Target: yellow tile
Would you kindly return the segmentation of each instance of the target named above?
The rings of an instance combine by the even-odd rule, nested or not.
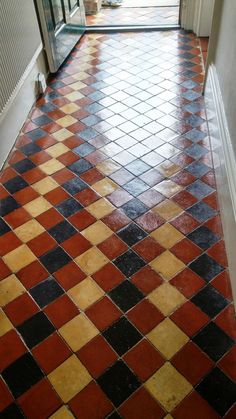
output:
[[[33,217],[36,217],[46,211],[53,207],[52,206],[45,198],[41,197],[40,197],[24,205],[24,209]]]
[[[88,277],[87,278],[69,290],[68,293],[78,307],[82,310],[84,310],[98,300],[103,297],[104,293],[104,292],[97,284],[92,278]]]
[[[100,250],[95,247],[93,247],[81,255],[76,258],[75,257],[75,261],[78,265],[87,275],[91,275],[100,269],[106,264],[110,261],[108,259]]]
[[[53,190],[59,186],[57,182],[52,178],[48,176],[30,186],[32,186],[33,190],[34,188],[39,194],[44,195],[49,192]]]
[[[65,404],[69,401],[85,387],[87,386],[92,379],[90,375],[87,370],[75,355],[73,355],[69,358],[53,371],[48,375],[48,378],[54,388]]]
[[[90,212],[92,215],[98,219],[102,218],[111,213],[115,208],[109,201],[104,198],[101,198],[101,199],[93,203],[86,208],[86,210]]]
[[[61,327],[59,331],[61,335],[73,351],[77,351],[90,341],[90,340],[100,333],[98,330],[88,318],[82,313],[81,313]]]
[[[18,271],[31,263],[35,260],[36,260],[36,257],[28,247],[24,244],[5,255],[3,258],[4,261],[11,270],[14,273]]]
[[[70,93],[65,96],[66,98],[72,102],[74,102],[78,100],[83,98],[85,96],[79,92],[75,91],[75,92]],[[86,86],[84,83],[80,82],[75,82],[77,83],[70,84],[70,87],[75,90],[82,88]]]
[[[70,115],[66,115],[68,116],[65,116],[56,120],[56,123],[65,128],[66,128],[73,124],[77,122],[77,119],[76,119]]]
[[[112,160],[109,160],[109,159],[105,161],[99,163],[96,167],[100,172],[107,176],[108,176],[116,171],[120,168],[120,165]]]
[[[170,180],[165,180],[153,187],[157,190],[157,191],[168,198],[172,196],[182,190],[182,187],[174,182]]]
[[[54,414],[49,417],[49,419],[73,419],[74,417],[72,413],[68,410],[66,406],[62,406],[61,408],[57,410]]]
[[[31,220],[23,224],[15,229],[14,232],[17,236],[22,242],[26,243],[36,237],[43,233],[45,230],[41,224],[37,221],[34,219]]]
[[[171,412],[192,390],[192,385],[168,362],[166,362],[144,385],[156,400],[165,408],[167,412]]]
[[[164,252],[159,256],[152,261],[151,260],[150,265],[157,273],[161,274],[164,279],[168,281],[173,278],[176,274],[185,268],[185,264],[169,251],[168,250]]]
[[[96,245],[102,242],[113,234],[113,231],[109,228],[100,220],[99,220],[81,232],[82,235],[87,239],[94,245]]]
[[[169,177],[175,174],[182,169],[181,168],[181,167],[174,163],[170,161],[166,160],[158,166],[158,171],[160,171],[165,177]]]
[[[53,137],[58,141],[63,141],[69,138],[74,135],[73,133],[68,130],[64,128],[62,129],[57,131],[52,134]]]
[[[0,282],[0,306],[2,307],[12,301],[20,295],[27,291],[26,290],[21,283],[14,274],[12,274],[6,278],[1,281]]]
[[[173,416],[169,414],[165,416],[164,419],[173,419]]]
[[[13,325],[12,324],[8,318],[5,314],[1,308],[0,310],[0,337],[2,336],[12,329],[13,329]]]
[[[176,217],[181,213],[183,212],[183,209],[181,208],[173,202],[169,200],[165,200],[152,209],[152,211],[153,211],[159,215],[167,221],[168,221]]]
[[[188,336],[184,333],[168,318],[167,318],[156,326],[151,332],[146,335],[151,342],[162,354],[168,360],[172,358],[189,340]]]
[[[98,193],[103,196],[105,196],[111,193],[118,188],[118,185],[114,182],[111,180],[107,178],[106,178],[97,182],[92,186],[94,190]]]
[[[166,248],[170,248],[174,246],[175,244],[184,239],[185,236],[181,233],[174,227],[170,224],[169,223],[165,223],[165,224],[158,228],[150,234],[159,244]]]
[[[174,287],[168,283],[164,283],[161,285],[153,291],[148,295],[148,299],[166,316],[168,316],[169,315],[186,302],[186,298]]]
[[[70,103],[65,105],[60,108],[61,111],[67,114],[71,114],[79,110],[80,108],[77,104],[73,103]]]
[[[53,158],[52,159],[40,165],[39,168],[45,173],[49,175],[50,175],[64,168],[65,167],[62,163],[57,160]]]
[[[48,148],[47,149],[47,153],[51,156],[55,158],[56,158],[64,154],[69,151],[70,151],[70,149],[62,143],[58,143]]]
[[[85,72],[80,71],[79,73],[73,74],[73,78],[80,81],[85,79],[89,77],[89,75]]]

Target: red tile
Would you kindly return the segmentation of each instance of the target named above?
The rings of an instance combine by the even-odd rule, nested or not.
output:
[[[218,205],[217,195],[216,192],[215,192],[210,195],[209,195],[203,199],[203,203],[204,202],[213,208],[213,209],[218,210],[219,206]]]
[[[135,245],[134,244],[133,248],[137,254],[138,253],[147,263],[151,261],[161,254],[165,249],[160,245],[156,242],[156,240],[151,237],[147,237]]]
[[[176,156],[174,156],[171,160],[178,165],[184,168],[185,167],[192,163],[194,160],[194,159],[187,155],[183,153],[181,153]],[[188,130],[190,130],[193,128],[189,126]],[[182,134],[182,132],[179,133]]]
[[[0,370],[1,372],[11,364],[17,359],[27,352],[27,349],[15,330],[11,330],[0,338]]]
[[[125,361],[128,365],[142,381],[146,381],[150,376],[164,364],[164,361],[159,352],[145,339],[140,342],[133,348],[127,353],[123,357]]]
[[[26,172],[21,175],[24,180],[30,184],[32,184],[40,180],[41,180],[46,177],[46,174],[42,172],[39,168],[36,167]]]
[[[122,314],[122,313],[118,308],[110,299],[105,296],[104,298],[96,303],[94,303],[91,307],[86,310],[86,314],[99,330],[104,330],[118,319],[119,319]]]
[[[72,164],[76,161],[80,159],[80,157],[76,154],[71,151],[69,151],[62,155],[57,158],[60,162],[66,166],[68,166]]]
[[[163,281],[161,277],[149,266],[145,266],[135,274],[132,276],[131,281],[132,282],[146,295],[148,294],[161,284]]]
[[[216,187],[216,183],[214,171],[213,170],[209,172],[201,178],[201,180],[209,185],[214,188]]]
[[[130,220],[121,210],[117,209],[107,216],[103,218],[103,222],[111,229],[116,232],[117,231],[121,229],[123,227],[130,223]]]
[[[52,158],[48,153],[44,151],[40,151],[40,152],[34,154],[29,157],[32,162],[36,164],[34,165],[40,165],[46,162]]]
[[[60,187],[56,188],[44,195],[44,198],[53,205],[57,205],[63,201],[69,198],[70,198],[70,196],[65,190]]]
[[[76,316],[79,314],[79,310],[69,297],[65,294],[58,298],[47,306],[44,310],[44,311],[52,322],[56,327],[57,328],[59,328]]]
[[[236,340],[236,320],[234,306],[230,305],[227,307],[216,317],[215,322],[218,326],[226,332],[232,339]]]
[[[39,257],[50,250],[51,250],[57,246],[57,242],[46,232],[45,232],[40,235],[36,237],[27,243],[28,246],[37,257]]]
[[[26,417],[30,418],[39,419],[45,419],[49,417],[53,412],[59,408],[62,403],[58,396],[54,390],[49,382],[45,378],[35,385],[25,393],[17,400]]]
[[[46,149],[51,146],[57,143],[57,142],[54,138],[49,135],[46,136],[41,138],[37,140],[36,144],[42,148],[40,149]]]
[[[23,224],[31,219],[31,217],[27,211],[23,208],[19,208],[14,211],[13,211],[4,217],[5,221],[14,229]]]
[[[224,271],[217,276],[217,277],[212,280],[211,285],[215,287],[220,293],[224,295],[224,297],[231,301],[232,301],[232,292],[230,280],[229,276],[227,271]]]
[[[151,395],[150,395],[143,387],[139,389],[129,398],[123,404],[119,409],[119,412],[122,416],[122,418],[127,419],[160,419],[164,417],[165,413],[164,411]]]
[[[187,234],[196,229],[199,224],[195,219],[188,214],[187,213],[183,213],[172,221],[171,222],[172,226],[173,225],[180,231],[184,234]]]
[[[213,409],[197,392],[194,391],[182,401],[172,413],[171,413],[174,419],[183,419],[187,418],[196,419],[220,419],[220,416]]]
[[[10,167],[5,168],[2,172],[1,174],[0,172],[0,182],[3,184],[9,180],[17,176],[17,172],[12,168]]]
[[[195,176],[194,176],[188,172],[184,170],[177,173],[177,174],[171,177],[171,180],[179,185],[184,186],[186,186],[190,184],[196,180]]]
[[[12,165],[20,161],[25,158],[24,154],[21,151],[13,149],[13,150],[10,155],[10,157],[8,161],[9,164]]]
[[[186,269],[172,279],[170,282],[173,285],[187,298],[190,298],[195,294],[203,287],[206,285],[205,281],[192,271],[188,268],[186,268]]]
[[[112,263],[108,263],[102,268],[93,275],[92,276],[93,278],[104,291],[109,291],[123,281],[125,277],[124,276],[119,269],[115,267]]]
[[[219,361],[218,366],[234,381],[236,381],[236,345],[234,345],[226,355]]]
[[[77,353],[78,357],[88,370],[92,376],[96,378],[102,374],[104,370],[110,366],[117,360],[118,356],[111,347],[101,335],[99,335],[92,340],[80,349]]]
[[[28,289],[45,279],[49,276],[49,274],[43,266],[37,260],[18,271],[17,275],[20,280],[24,286]]]
[[[5,234],[0,237],[0,256],[3,256],[8,253],[20,246],[22,245],[22,243],[20,239],[11,231]]]
[[[192,242],[186,238],[181,241],[171,248],[171,251],[177,258],[181,260],[186,264],[190,263],[193,259],[197,258],[202,252],[202,250]]]
[[[0,186],[0,199],[3,199],[7,197],[8,195],[9,197],[9,194],[5,188],[1,185]]]
[[[0,280],[4,279],[5,278],[11,274],[11,272],[9,268],[7,266],[3,261],[3,260],[0,259]]]
[[[17,326],[21,324],[26,320],[31,317],[39,311],[38,307],[34,301],[29,295],[29,294],[26,293],[18,297],[7,305],[4,309],[5,312],[14,326]]]
[[[75,227],[81,231],[88,227],[89,225],[93,224],[96,220],[96,218],[92,216],[89,212],[84,209],[69,217],[68,219]]]
[[[144,334],[146,334],[149,332],[164,319],[164,317],[154,305],[148,301],[149,300],[144,299],[128,312],[127,316],[132,323]]]
[[[60,213],[56,210],[53,208],[50,209],[41,214],[37,217],[36,218],[45,229],[49,229],[60,222],[64,220],[64,219]]]
[[[52,111],[47,113],[48,117],[54,120],[56,120],[66,116],[66,114],[59,109],[56,109]]]
[[[194,335],[210,321],[210,319],[206,314],[202,312],[199,308],[189,301],[188,301],[176,311],[175,312],[171,317],[172,320],[190,337]]]
[[[17,192],[13,195],[16,200],[19,204],[23,206],[24,205],[39,197],[40,195],[30,186],[27,187]]]
[[[226,252],[225,245],[223,240],[222,240],[218,242],[209,249],[207,253],[213,258],[221,265],[225,267],[228,265]]]
[[[136,219],[137,224],[139,224],[145,231],[150,232],[156,229],[161,225],[165,222],[164,221],[159,215],[154,213],[151,211],[148,212]]]
[[[195,197],[185,190],[181,191],[173,197],[172,198],[173,201],[181,207],[181,208],[186,209],[191,206],[198,201],[197,200]]]
[[[32,351],[34,357],[46,374],[48,374],[56,368],[62,363],[71,355],[71,351],[63,340],[58,333],[54,333],[46,339],[35,347]]]
[[[90,162],[94,166],[103,161],[108,157],[101,152],[102,151],[96,150],[88,155],[85,159]]]
[[[6,385],[0,377],[0,392],[1,396],[0,399],[0,412],[3,410],[13,402],[13,398],[11,394]]]
[[[75,195],[75,197],[82,205],[86,207],[87,206],[99,199],[100,197],[97,193],[90,188],[87,188]]]
[[[77,395],[69,402],[69,406],[74,414],[81,419],[98,419],[105,418],[113,410],[113,406],[109,399],[106,396],[101,389],[95,382],[92,382],[86,387]]]
[[[80,178],[90,185],[92,185],[96,182],[104,178],[104,174],[103,176],[96,168],[93,168],[80,175]]]
[[[76,263],[72,261],[65,266],[54,273],[54,276],[60,284],[65,290],[67,290],[71,288],[83,280],[86,276]]]
[[[83,236],[79,233],[77,233],[62,243],[61,246],[65,249],[68,254],[74,258],[88,250],[88,249],[92,247],[91,243]]]
[[[150,189],[139,195],[139,200],[143,202],[144,204],[150,208],[154,207],[156,205],[161,202],[166,198],[154,189]],[[163,180],[162,176],[160,176],[160,180]],[[143,178],[144,175],[140,177]]]
[[[112,236],[108,238],[103,242],[97,246],[102,252],[104,254],[111,260],[115,259],[117,257],[123,253],[128,249],[128,246],[118,237],[116,235],[112,235]]]
[[[204,226],[208,227],[211,230],[216,234],[220,236],[223,236],[222,226],[221,221],[219,216],[216,216],[212,218],[205,223]]]
[[[74,178],[75,176],[76,175],[69,170],[70,169],[64,168],[63,169],[59,171],[52,175],[52,177],[57,183],[61,185]]]

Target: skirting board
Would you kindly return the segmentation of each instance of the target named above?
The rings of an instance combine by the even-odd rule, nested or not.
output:
[[[229,131],[222,97],[216,69],[214,65],[210,64],[208,72],[205,90],[205,96],[211,143],[213,150],[213,159],[214,163],[220,208],[227,254],[229,266],[229,271],[233,293],[234,301],[236,306],[236,257],[235,253],[236,245],[236,161]]]
[[[0,169],[1,169],[9,154],[14,145],[16,139],[36,99],[36,83],[38,72],[43,72],[47,78],[47,71],[45,61],[44,52],[41,44],[28,66],[12,98],[0,116]]]

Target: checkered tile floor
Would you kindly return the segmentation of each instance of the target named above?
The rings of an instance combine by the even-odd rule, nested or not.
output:
[[[1,176],[0,273],[0,404],[1,418],[61,418],[100,419],[104,418],[151,419],[200,419],[235,418],[236,347],[234,343],[236,328],[216,194],[214,174],[202,95],[203,70],[198,40],[191,34],[174,31],[166,32],[86,35],[51,82],[44,97],[39,100],[30,115]]]

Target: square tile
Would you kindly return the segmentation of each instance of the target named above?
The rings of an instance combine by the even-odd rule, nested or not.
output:
[[[93,188],[96,192],[102,196],[106,196],[106,195],[110,194],[118,188],[118,187],[115,182],[107,178],[105,178],[93,184]]]
[[[53,323],[56,328],[59,328],[79,314],[79,310],[67,294],[63,294],[63,295],[56,299],[44,308],[44,313],[48,316],[49,320]]]
[[[41,309],[47,305],[64,293],[63,289],[60,286],[54,279],[53,277],[50,277],[45,280],[41,282],[34,287],[29,290],[30,294],[37,303]]]
[[[120,270],[115,267],[112,263],[108,263],[100,269],[95,273],[94,272],[93,277],[99,285],[100,287],[106,291],[108,291],[115,287],[115,286],[119,284],[124,280],[124,276]]]
[[[68,322],[59,329],[59,332],[63,338],[69,346],[74,352],[77,351],[90,341],[92,339],[99,334],[98,330],[93,324],[85,315],[81,313]]]
[[[138,341],[142,339],[142,335],[134,327],[125,317],[122,317],[102,333],[103,335],[108,342],[119,355],[121,356],[137,343]]]
[[[39,222],[34,219],[33,219],[29,221],[28,221],[15,229],[14,232],[20,240],[24,243],[26,243],[43,233],[45,230]]]
[[[206,287],[201,290],[193,297],[192,298],[192,302],[195,304],[204,312],[209,316],[213,318],[214,317],[228,305],[228,301],[224,298],[222,294],[218,292],[215,288],[210,285],[207,285]]]
[[[15,299],[7,305],[4,309],[5,312],[8,317],[15,327],[19,325],[39,311],[38,307],[32,298],[26,293],[24,293]]]
[[[169,316],[172,313],[179,307],[185,303],[186,301],[185,297],[174,287],[168,283],[164,283],[161,285],[156,289],[151,292],[148,296],[149,301],[157,307],[165,316]]]
[[[103,198],[100,199],[94,203],[93,203],[86,208],[88,212],[98,219],[100,219],[106,216],[112,212],[115,208],[110,202]]]
[[[26,291],[24,287],[14,274],[13,274],[0,281],[0,307],[3,307],[15,299]]]
[[[189,416],[189,415],[194,419],[198,419],[200,413],[201,417],[209,418],[216,419],[220,418],[219,417],[219,416],[215,410],[210,406],[208,402],[195,391],[194,391],[184,399],[176,408],[173,412],[173,413],[176,418],[177,419],[181,419],[181,416],[185,415]],[[170,418],[165,418],[167,419],[171,419],[172,417]]]
[[[217,214],[215,210],[205,203],[201,201],[195,204],[189,208],[187,208],[187,212],[193,216],[197,221],[202,222],[206,221],[210,218],[211,218]]]
[[[118,320],[122,313],[114,303],[106,296],[105,297],[96,302],[90,307],[86,310],[86,314],[93,323],[99,330],[103,330],[105,329],[117,320]]]
[[[124,242],[130,246],[132,246],[138,242],[139,241],[145,238],[147,235],[144,231],[135,224],[133,223],[132,223],[125,227],[116,234],[124,241]]]
[[[126,216],[134,220],[135,219],[148,211],[148,207],[144,204],[138,199],[136,198],[134,198],[128,202],[121,207],[124,212]]]
[[[58,183],[53,179],[50,177],[48,176],[40,180],[32,185],[33,189],[37,191],[40,195],[44,195],[58,187]]]
[[[4,256],[3,255],[3,260],[6,264],[11,270],[14,273],[25,267],[31,263],[35,260],[36,260],[36,256],[32,253],[28,246],[24,244],[24,245],[18,247],[14,250],[13,250]]]
[[[75,162],[67,168],[71,169],[70,170],[78,175],[79,175],[85,172],[91,168],[92,167],[90,163],[87,160],[83,159],[79,159],[79,160]]]
[[[152,417],[156,419],[163,418],[164,412],[160,406],[150,395],[144,388],[141,388],[125,402],[123,404],[120,408],[119,411],[123,417],[139,417],[138,416],[145,418],[146,416],[150,418]]]
[[[222,329],[218,327],[215,323],[211,322],[206,326],[193,338],[193,342],[199,346],[213,361],[217,362],[234,344],[234,340],[229,337]]]
[[[56,206],[56,208],[63,216],[67,218],[72,215],[76,213],[82,209],[83,207],[78,201],[73,198],[68,198],[60,203],[60,204]]]
[[[150,235],[152,237],[162,246],[167,249],[170,248],[180,241],[184,238],[183,234],[181,233],[169,223],[165,223],[165,224],[153,231]]]
[[[40,165],[39,164],[39,169],[40,169],[45,173],[48,175],[51,175],[55,173],[64,168],[64,165],[56,159],[54,157],[46,162]]]
[[[164,180],[156,185],[154,188],[156,190],[167,198],[169,198],[171,197],[182,190],[182,187],[174,182],[170,180]]]
[[[43,340],[54,332],[54,327],[43,312],[38,312],[30,318],[25,321],[24,323],[17,327],[18,332],[20,333],[27,346],[31,349]]]
[[[125,280],[110,292],[109,295],[110,297],[121,310],[125,312],[142,300],[143,296],[143,295],[136,287],[136,286],[127,280]]]
[[[78,265],[87,275],[91,275],[98,271],[100,269],[109,262],[108,258],[100,251],[96,247],[92,247],[92,248],[88,250],[81,255],[76,258],[75,261]]]
[[[164,252],[150,263],[150,265],[157,273],[161,274],[164,279],[168,281],[174,277],[178,273],[185,268],[185,267],[184,263],[177,258],[168,250]]]
[[[0,367],[1,371],[3,370],[10,365],[17,359],[25,353],[28,351],[20,338],[17,334],[15,330],[12,330],[7,333],[1,338],[0,359]]]
[[[74,195],[82,191],[87,188],[87,184],[79,178],[76,177],[66,182],[62,185],[64,189],[72,195]]]
[[[63,242],[71,237],[76,234],[76,230],[75,229],[70,223],[65,220],[66,221],[63,221],[49,229],[48,232],[59,244]]]
[[[201,277],[207,282],[211,281],[212,279],[224,270],[224,268],[213,259],[209,256],[206,254],[204,254],[200,256],[189,265],[190,269],[192,270]]]
[[[137,178],[134,179],[124,185],[123,186],[124,189],[130,194],[135,197],[139,195],[148,189],[149,189],[149,186],[144,183],[141,179]]]
[[[131,250],[128,250],[128,251],[122,254],[122,255],[115,259],[114,263],[117,267],[126,277],[130,277],[131,276],[141,269],[141,268],[146,265],[142,258],[139,257],[136,253]]]
[[[204,313],[195,305],[193,304],[189,301],[188,301],[177,310],[175,312],[171,317],[171,321],[172,320],[189,336],[193,336],[209,322],[209,317]]]
[[[13,326],[11,322],[3,311],[4,310],[0,309],[0,337],[1,337],[11,330],[12,328],[13,330]]]
[[[128,248],[128,246],[120,239],[114,234],[113,235],[109,237],[98,246],[99,250],[101,250],[103,254],[104,254],[111,260],[115,259],[116,257],[125,252]]]
[[[141,333],[145,334],[149,332],[158,324],[162,321],[164,317],[163,316],[155,306],[146,299],[144,299],[133,307],[128,313],[127,316],[130,321],[139,329]]]
[[[4,186],[7,191],[11,194],[13,194],[23,189],[28,186],[28,184],[21,176],[17,176],[13,178],[4,183]]]
[[[71,259],[63,249],[59,247],[56,247],[56,248],[52,250],[39,258],[41,262],[50,273],[53,273],[57,271],[71,261]]]
[[[47,148],[47,152],[51,157],[56,158],[64,154],[70,150],[68,147],[67,147],[62,143],[58,143],[54,145],[51,145],[53,146]]]
[[[94,245],[97,245],[105,240],[110,237],[113,233],[113,231],[108,227],[100,220],[99,220],[81,232],[82,235]]]
[[[197,180],[192,184],[188,186],[187,186],[186,190],[192,194],[192,195],[198,199],[202,199],[206,196],[215,191],[214,190],[214,189],[208,185],[207,185],[203,182],[199,180]]]
[[[33,217],[36,217],[43,213],[52,208],[52,206],[46,199],[42,197],[38,197],[32,201],[26,204],[25,204],[23,208]]]
[[[92,278],[88,277],[72,288],[68,291],[68,294],[79,308],[82,310],[86,309],[98,300],[102,298],[104,294],[104,292],[97,284]]]
[[[221,238],[215,234],[205,226],[201,226],[188,235],[188,238],[193,241],[196,245],[200,247],[201,249],[206,250],[214,244]]]
[[[85,387],[87,386],[92,379],[90,375],[86,369],[75,355],[73,355],[65,361],[47,376],[49,380],[60,397],[65,404],[69,401],[79,392]]]

